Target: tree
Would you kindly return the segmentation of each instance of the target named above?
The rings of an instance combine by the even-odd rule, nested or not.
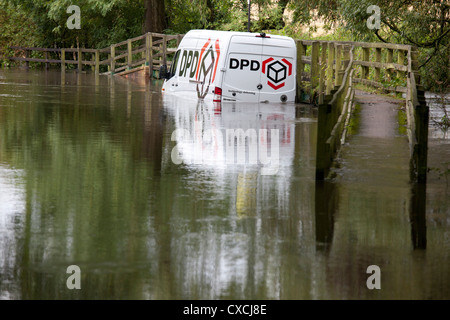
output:
[[[66,23],[71,13],[67,13],[67,8],[74,3],[70,0],[56,0],[52,1],[42,0],[0,0],[0,4],[12,8],[28,18],[35,27],[34,37],[36,45],[44,47],[69,47],[73,46],[96,47],[104,47],[115,42],[119,42],[128,38],[137,36],[142,34],[142,29],[144,13],[144,0],[133,1],[125,0],[78,0],[75,4],[81,8],[81,29],[68,29]],[[13,26],[21,23],[16,19],[12,18],[8,21],[8,25]]]
[[[167,22],[165,10],[165,0],[145,0],[145,15],[144,32],[150,32],[161,33],[167,29]]]
[[[1,28],[0,37],[0,67],[3,63],[8,66],[11,62],[5,58],[11,56],[15,53],[7,47],[11,46],[20,45],[32,47],[37,45],[37,41],[35,35],[35,31],[36,27],[30,18],[22,12],[19,11],[13,6],[0,0],[0,24]],[[15,23],[11,23],[11,21],[15,21]]]
[[[252,21],[252,31],[256,32],[266,30],[279,30],[283,28],[285,24],[283,18],[284,11],[289,0],[279,0],[276,4],[270,0],[252,0],[252,5],[257,7],[258,18],[256,21]]]
[[[352,34],[355,40],[370,41],[379,41],[414,45],[421,49],[421,73],[426,87],[433,87],[438,83],[448,83],[450,77],[448,68],[450,39],[450,3],[445,0],[400,0],[396,1],[384,0],[318,0],[313,2],[308,0],[293,0],[295,4],[295,20],[302,23],[308,23],[313,17],[311,13],[314,12],[328,24],[342,26]],[[366,23],[371,14],[367,9],[371,4],[380,7],[381,17],[381,29],[369,29]]]

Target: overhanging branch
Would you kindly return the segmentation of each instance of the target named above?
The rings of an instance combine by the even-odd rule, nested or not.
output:
[[[418,47],[428,48],[435,47],[437,42],[438,44],[446,35],[450,33],[450,29],[445,30],[441,28],[441,35],[439,36],[435,39],[431,41],[423,43],[418,43],[420,42],[415,41],[406,35],[406,34],[399,30],[399,28],[393,23],[389,23],[386,19],[382,19],[383,23],[393,31],[397,33],[401,36],[405,38],[406,40],[412,44],[416,45]],[[381,39],[377,33],[377,36]]]

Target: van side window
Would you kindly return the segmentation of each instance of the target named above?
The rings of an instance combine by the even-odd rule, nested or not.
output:
[[[180,51],[182,50],[177,50],[173,59],[169,72],[169,79],[173,77],[175,75],[178,62],[178,61],[180,55]]]

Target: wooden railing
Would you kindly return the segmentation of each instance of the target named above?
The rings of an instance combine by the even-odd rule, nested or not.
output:
[[[406,107],[408,139],[411,153],[411,179],[418,182],[425,182],[427,169],[427,148],[429,111],[424,98],[424,92],[419,84],[417,48],[413,46],[383,43],[308,41],[297,40],[297,97],[301,97],[303,92],[308,92],[318,102],[319,106],[316,177],[319,181],[326,178],[333,160],[347,134],[346,125],[343,121],[348,123],[353,107],[353,83],[360,83],[376,88],[382,88],[388,91],[406,94]],[[304,56],[305,47],[311,45],[310,56]],[[304,72],[304,64],[311,64],[309,72]],[[348,45],[353,49],[348,51]]]
[[[303,101],[316,102],[320,95],[329,94],[338,87],[340,86],[345,69],[349,62],[349,52],[351,45],[334,42],[301,40],[296,40],[297,50],[297,102]]]
[[[418,79],[417,66],[418,62],[417,55],[417,51],[415,47],[410,47],[407,54],[408,60],[408,65],[407,72],[408,76],[407,81],[406,104],[407,126],[407,132],[411,154],[411,167],[412,179],[420,183],[426,182],[427,166],[428,131],[429,109],[426,103],[424,93],[421,87],[416,84],[416,79]]]
[[[406,53],[410,50],[411,46],[407,45],[403,45],[386,43],[356,43],[355,45],[361,48],[360,59],[355,61],[355,65],[360,65],[361,67],[360,77],[355,79],[355,82],[362,83],[377,88],[382,88],[389,91],[404,93],[406,92],[406,78],[408,67],[405,63]],[[389,85],[393,80],[395,78],[405,85]],[[374,70],[373,74],[370,72],[372,67]],[[383,55],[385,61],[382,62]],[[395,61],[393,56],[397,57]],[[376,61],[369,61],[372,59]]]
[[[321,94],[328,94],[340,85],[344,71],[349,61],[349,48],[354,45],[354,61],[353,65],[362,67],[354,78],[354,82],[390,91],[403,93],[407,92],[406,81],[408,69],[407,60],[407,54],[412,46],[406,45],[383,43],[372,43],[341,41],[326,41],[296,40],[297,46],[297,93],[298,101],[306,101],[305,96],[311,101],[314,97],[316,101]],[[328,61],[333,61],[331,65]]]
[[[334,158],[345,138],[346,134],[346,124],[347,126],[354,106],[353,101],[354,97],[353,80],[354,68],[353,53],[354,47],[351,47],[349,54],[349,59],[341,79],[339,72],[335,78],[340,84],[339,89],[332,94],[323,94],[319,105],[317,146],[316,151],[316,180],[323,180],[327,177]],[[333,55],[330,55],[330,62]]]
[[[162,65],[170,66],[172,56],[184,35],[169,35],[154,33],[145,33],[147,34],[114,44],[109,47],[101,49],[73,48],[40,48],[15,46],[9,47],[22,56],[16,57],[10,57],[9,60],[24,61],[28,68],[30,62],[35,62],[45,64],[47,70],[51,64],[60,64],[62,70],[65,70],[67,65],[75,65],[77,70],[82,71],[84,66],[89,66],[94,72],[99,73],[104,69],[102,73],[113,74],[126,72],[134,68],[146,66],[151,70],[159,71]]]

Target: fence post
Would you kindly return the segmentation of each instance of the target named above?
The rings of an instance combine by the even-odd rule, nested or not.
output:
[[[319,82],[319,72],[320,68],[319,61],[319,54],[320,44],[318,41],[314,41],[312,45],[311,58],[311,97],[313,97],[314,91],[314,89],[318,86]]]
[[[363,55],[362,59],[363,61],[368,62],[370,59],[370,48],[363,48]],[[369,67],[367,66],[362,66],[362,73],[361,75],[362,79],[368,79],[369,73]]]
[[[301,102],[302,81],[302,76],[304,69],[304,63],[302,62],[302,58],[305,54],[305,48],[301,40],[296,40],[297,58],[296,82],[296,98],[297,102]]]
[[[320,67],[319,88],[319,104],[323,104],[323,102],[325,91],[325,71],[327,64],[327,53],[328,43],[323,41],[321,50]]]
[[[48,51],[46,50],[45,49],[44,54],[46,62],[45,65],[47,71],[49,68],[48,55]]]
[[[150,54],[152,45],[151,42],[151,33],[147,33],[146,36],[145,40],[146,44],[146,52],[145,50],[146,55],[145,57],[146,61],[146,65],[149,66],[151,61],[150,60]]]
[[[94,52],[92,55],[92,62],[95,64],[91,64],[91,71],[95,72],[96,67],[95,62],[96,64],[96,57]]]
[[[25,50],[25,57],[28,59],[30,56],[30,52],[29,50]],[[28,71],[29,67],[29,62],[30,61],[26,60],[26,68]]]
[[[132,44],[131,39],[128,39],[127,42],[127,50],[128,48],[127,58],[128,70],[131,69],[132,65]]]
[[[65,71],[65,49],[61,49],[61,69]]]
[[[402,65],[402,66],[404,65],[405,57],[405,52],[402,50],[398,50],[398,64]],[[404,73],[401,71],[397,71],[397,76],[399,77],[403,76]]]
[[[341,85],[342,81],[342,72],[341,68],[342,54],[342,45],[338,45],[340,44],[336,45],[336,56],[335,61],[336,59],[335,70],[335,87],[339,87]]]
[[[335,51],[333,42],[328,43],[328,66],[327,73],[326,90],[326,94],[329,95],[334,88],[333,84],[333,80],[334,60],[334,51]]]
[[[163,54],[163,64],[166,65],[167,65],[167,35],[163,35],[163,48],[162,46]]]
[[[78,72],[82,72],[82,53],[81,48],[78,48],[77,52],[78,54]]]
[[[147,49],[149,68],[149,72],[150,78],[153,74],[153,37],[152,33],[148,33],[148,38]]]
[[[417,179],[419,183],[426,183],[427,169],[427,160],[428,138],[429,109],[423,99],[419,98],[420,104],[414,107],[415,119],[415,124],[417,144],[416,160],[417,168]]]
[[[381,68],[377,67],[375,69],[375,81],[379,82],[381,78]],[[380,48],[376,48],[376,62],[381,63],[381,59],[382,51],[381,53],[382,49]]]
[[[420,83],[420,75],[418,70],[419,68],[418,54],[418,50],[417,47],[413,46],[411,48],[411,70],[414,74],[415,76],[416,86],[418,87]]]
[[[393,49],[386,49],[388,50],[387,53],[387,57],[386,62],[389,63],[393,63]],[[388,79],[391,80],[392,78],[393,73],[391,69],[387,69]]]
[[[347,45],[344,45],[343,48],[343,69],[346,70],[348,66],[350,59],[350,49],[352,48]]]
[[[111,75],[113,75],[115,71],[115,46],[113,45],[111,45],[111,56],[110,69]]]
[[[95,73],[98,74],[99,74],[100,68],[100,54],[99,50],[96,50],[95,53]]]

